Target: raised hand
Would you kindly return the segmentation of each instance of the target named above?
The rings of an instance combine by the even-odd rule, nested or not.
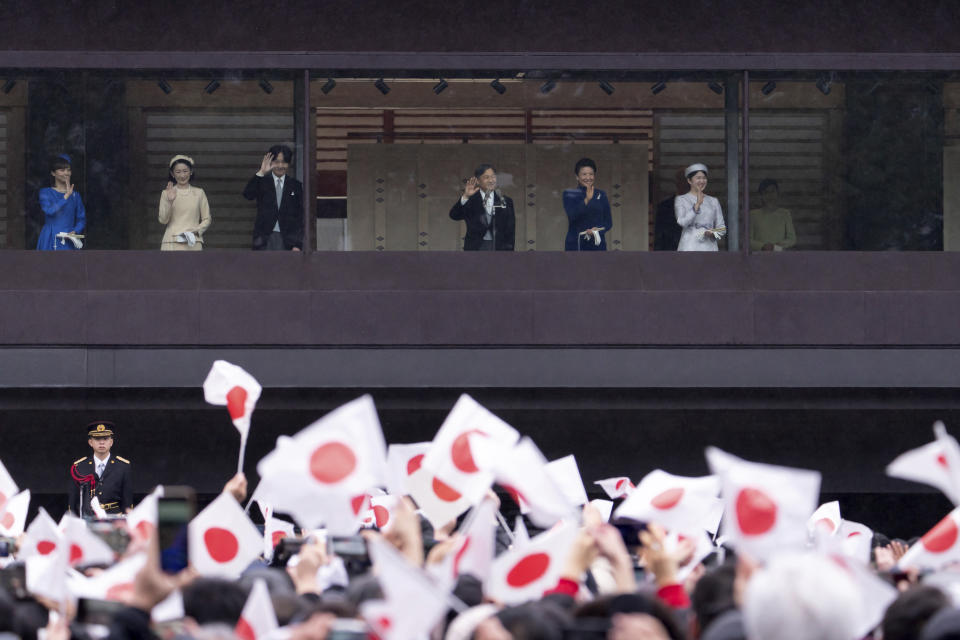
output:
[[[593,199],[595,190],[592,184],[586,188],[586,194],[584,202],[587,204]]]
[[[172,182],[168,181],[167,186],[165,190],[165,195],[168,200],[172,202],[176,199],[177,193],[176,185]]]
[[[269,152],[264,155],[262,160],[260,168],[258,172],[265,174],[269,172],[272,168],[275,156]]]
[[[699,209],[703,201],[705,196],[704,192],[702,188],[695,187],[695,189],[697,196],[696,208]]]
[[[471,177],[466,181],[463,194],[463,198],[469,198],[479,190],[478,180],[474,177]]]
[[[68,183],[64,197],[65,200],[70,198],[73,194],[74,190],[74,186],[72,183]]]

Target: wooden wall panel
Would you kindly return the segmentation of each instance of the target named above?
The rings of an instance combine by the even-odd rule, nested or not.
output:
[[[960,251],[960,181],[957,177],[960,173],[960,146],[944,148],[943,163],[943,237],[944,251]]]
[[[517,217],[515,250],[563,250],[568,223],[562,207],[562,190],[576,185],[572,169],[578,158],[588,155],[598,163],[600,175],[598,186],[608,192],[614,208],[615,227],[608,239],[609,249],[647,250],[647,175],[648,149],[646,145],[535,145],[503,144],[463,145],[360,144],[348,146],[348,226],[352,250],[448,251],[461,249],[465,225],[450,220],[447,214],[461,192],[463,180],[472,175],[475,165],[486,161],[497,167],[499,188],[514,200]],[[613,182],[615,166],[619,166],[617,182]]]

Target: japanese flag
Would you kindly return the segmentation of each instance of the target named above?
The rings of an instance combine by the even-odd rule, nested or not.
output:
[[[958,544],[960,516],[960,506],[952,511],[930,530],[904,554],[898,562],[898,566],[904,569],[914,567],[923,569],[927,568],[936,570],[960,560],[960,544]]]
[[[375,487],[383,484],[385,476],[386,447],[371,396],[363,396],[335,410],[293,436],[277,438],[277,447],[256,465],[261,481],[256,492],[257,497],[271,503],[274,509],[291,514],[306,528],[314,528],[323,523],[336,535],[350,535],[354,519],[357,527],[363,514],[355,509],[362,508],[365,495]]]
[[[370,497],[370,507],[364,520],[364,526],[375,527],[382,531],[391,529],[394,511],[400,498],[394,495],[379,495]]]
[[[263,640],[279,628],[277,619],[266,583],[262,578],[257,578],[254,583],[234,631],[235,635],[242,640]]]
[[[81,578],[70,581],[70,590],[74,596],[79,597],[117,601],[125,601],[133,594],[135,576],[146,563],[146,554],[140,553],[128,557],[101,573],[91,578]]]
[[[677,476],[658,469],[649,473],[629,495],[613,514],[616,519],[626,519],[642,522],[653,522],[661,525],[669,530],[675,530],[682,533],[699,533],[721,503],[716,496],[719,491],[719,482],[715,476],[695,477]]]
[[[452,573],[454,577],[464,574],[470,574],[482,581],[486,580],[489,576],[495,553],[495,538],[497,526],[496,516],[497,506],[493,500],[485,499],[472,510],[461,531],[461,541],[453,554]]]
[[[575,457],[572,454],[547,463],[546,468],[547,472],[557,486],[567,498],[567,502],[574,506],[580,506],[587,503],[588,499]]]
[[[149,494],[127,515],[126,524],[130,535],[132,539],[143,542],[148,541],[157,527],[159,498],[163,496],[163,486],[158,486]]]
[[[838,533],[841,523],[840,510],[838,501],[833,501],[820,505],[810,518],[807,524],[808,532],[812,535],[816,534],[833,536]]]
[[[484,582],[484,590],[487,595],[508,605],[521,603],[533,599],[539,599],[546,590],[554,588],[557,584],[570,551],[578,534],[577,526],[567,521],[533,538],[526,545],[515,544],[514,548],[502,554],[494,561],[489,578]]]
[[[254,560],[260,555],[262,548],[262,538],[258,530],[250,521],[240,506],[232,495],[223,493],[195,517],[188,525],[188,546],[191,563],[201,575],[235,578]]]
[[[264,528],[264,536],[263,540],[264,544],[263,553],[268,560],[272,559],[274,550],[278,543],[285,537],[291,537],[295,535],[295,528],[293,524],[279,519],[271,515],[267,517]]]
[[[58,602],[64,601],[68,595],[67,580],[67,557],[63,545],[58,545],[45,554],[32,554],[25,558],[25,575],[26,589],[35,596],[42,596]]]
[[[601,499],[594,499],[590,501],[590,505],[594,507],[599,513],[603,522],[609,522],[612,512],[614,504],[613,501]]]
[[[495,480],[491,470],[483,468],[481,463],[475,458],[473,450],[474,444],[482,439],[488,450],[507,451],[518,441],[519,435],[515,429],[483,407],[465,393],[459,399],[447,417],[433,440],[432,446],[423,459],[423,466],[440,480],[465,497],[471,505],[479,502]]]
[[[0,510],[0,535],[11,537],[18,537],[24,532],[29,505],[31,497],[31,493],[29,489],[25,489],[9,498]]]
[[[432,444],[428,442],[408,444],[390,444],[387,451],[387,470],[386,485],[388,493],[401,496],[409,494],[407,479],[411,474],[422,466],[423,459]]]
[[[436,584],[421,568],[412,566],[389,543],[375,538],[369,544],[369,552],[385,596],[385,602],[374,601],[360,609],[362,615],[383,640],[408,640],[427,636],[429,632],[443,617],[448,609],[449,589],[450,584]]]
[[[522,511],[536,524],[541,527],[550,527],[563,518],[577,519],[577,507],[557,484],[548,470],[546,459],[530,438],[524,436],[516,446],[507,449],[489,448],[486,441],[477,442],[478,451],[485,459],[488,455],[491,466],[494,470],[497,483],[504,487],[518,503]],[[579,496],[573,499],[579,501]]]
[[[710,446],[705,453],[712,473],[720,476],[721,490],[727,516],[724,520],[724,536],[739,549],[759,559],[765,559],[774,553],[789,548],[804,548],[808,539],[806,524],[817,505],[821,477],[819,472],[771,465],[746,461]]]
[[[64,543],[68,552],[68,562],[71,567],[83,564],[112,564],[115,558],[115,553],[106,543],[90,531],[85,520],[66,514],[60,523],[64,536]]]
[[[435,529],[439,529],[469,509],[471,505],[465,496],[433,475],[421,466],[414,464],[411,472],[407,479],[407,485],[410,495],[416,503],[419,510],[430,522]]]
[[[25,558],[35,555],[49,555],[58,549],[62,544],[62,536],[56,524],[43,507],[40,507],[37,515],[26,529],[25,537],[20,546],[20,557]]]
[[[2,462],[0,462],[0,511],[1,513],[6,502],[16,494],[19,492],[18,486],[8,472]]]
[[[841,553],[860,562],[865,565],[869,564],[871,556],[873,533],[872,529],[860,523],[846,520],[842,520],[837,536],[840,541]]]
[[[887,466],[887,475],[932,485],[940,490],[956,505],[960,504],[960,446],[952,436],[948,435],[942,422],[937,421],[934,426],[936,440],[921,447],[903,453]]]
[[[628,477],[616,477],[595,481],[594,484],[599,485],[606,493],[608,497],[612,499],[625,498],[636,488],[633,483]]]
[[[227,406],[230,417],[244,441],[248,435],[251,415],[262,392],[262,387],[253,376],[240,367],[223,360],[217,360],[213,364],[211,369],[203,384],[204,396],[207,403],[215,405]]]

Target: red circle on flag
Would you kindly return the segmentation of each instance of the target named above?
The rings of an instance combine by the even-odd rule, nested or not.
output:
[[[942,453],[937,456],[936,460],[938,464],[945,468],[949,468],[949,466],[946,458],[944,454],[943,455]]]
[[[230,531],[226,529],[218,527],[211,527],[204,532],[203,539],[208,553],[215,562],[224,563],[232,561],[237,555],[239,550],[239,543],[235,535]]]
[[[230,389],[226,395],[228,411],[233,421],[245,415],[245,403],[249,393],[241,386],[235,386]]]
[[[280,540],[284,538],[286,534],[285,531],[279,530],[273,532],[271,536],[271,543],[274,548],[278,544]]]
[[[735,505],[737,519],[740,530],[747,535],[759,535],[770,531],[775,525],[777,518],[777,505],[767,494],[758,489],[748,487],[741,490],[736,498]]]
[[[408,460],[407,465],[407,475],[411,475],[415,472],[421,468],[422,462],[425,455],[421,453],[414,456]]]
[[[655,508],[661,510],[669,510],[676,506],[681,500],[686,490],[681,487],[675,487],[660,493],[651,500],[651,505]]]
[[[132,582],[123,582],[114,585],[108,588],[105,594],[105,599],[116,601],[125,601],[133,594],[134,586]]]
[[[382,630],[389,630],[392,625],[391,619],[387,616],[380,616],[376,621],[378,628]]]
[[[463,496],[453,488],[443,482],[435,477],[432,483],[432,488],[435,495],[441,500],[447,502],[455,502]]]
[[[234,631],[235,635],[243,640],[256,640],[256,635],[254,630],[247,620],[241,617],[238,621]]]
[[[847,539],[862,535],[861,532],[857,531],[855,531],[847,535]]]
[[[522,588],[534,582],[543,576],[549,567],[550,563],[550,556],[546,553],[540,552],[527,555],[514,565],[507,575],[506,581],[509,586],[516,588]]]
[[[389,510],[381,505],[374,505],[373,510],[377,527],[382,528],[386,526],[390,519],[390,515]]]
[[[355,454],[349,446],[339,442],[329,442],[318,447],[311,456],[309,465],[311,474],[317,481],[327,484],[334,484],[341,481],[347,477],[356,469],[357,463]]]
[[[9,529],[13,526],[15,522],[15,518],[13,514],[8,512],[9,513],[5,513],[0,523],[4,528]]]
[[[8,498],[6,494],[1,491],[0,492],[0,507],[1,509],[6,502],[7,502]]]
[[[460,434],[454,441],[451,448],[451,456],[454,466],[459,470],[465,473],[475,473],[479,471],[473,459],[469,444],[469,436],[474,434],[486,436],[487,434],[477,429],[473,429]]]
[[[77,544],[74,543],[70,545],[69,562],[72,565],[79,561],[83,558],[83,549]]]
[[[153,523],[146,520],[142,520],[136,524],[134,528],[135,534],[139,539],[148,540],[154,528]]]
[[[822,526],[829,532],[833,532],[836,527],[833,521],[828,518],[822,518],[815,522],[815,526]]]
[[[921,541],[924,547],[931,552],[936,553],[940,553],[948,550],[953,547],[958,537],[958,528],[956,522],[948,515],[922,537]]]
[[[365,503],[368,497],[366,494],[362,494],[351,499],[351,507],[353,511],[354,515],[358,515]]]
[[[48,540],[41,540],[36,546],[37,551],[42,555],[47,555],[53,551],[56,547],[56,543],[52,542]]]

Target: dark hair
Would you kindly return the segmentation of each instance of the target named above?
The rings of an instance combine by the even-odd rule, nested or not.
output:
[[[293,162],[293,150],[289,146],[285,145],[274,145],[269,149],[269,153],[276,159],[280,153],[282,153],[286,162],[289,164]]]
[[[765,190],[771,186],[773,186],[779,194],[779,187],[778,182],[774,179],[768,178],[763,180],[759,184],[758,189],[758,193],[762,194]]]
[[[218,578],[200,578],[183,588],[182,594],[185,614],[195,620],[201,625],[211,623],[224,623],[232,627],[236,625],[246,601],[247,596],[242,587],[232,581]]]
[[[706,572],[697,582],[691,595],[691,606],[697,617],[701,632],[707,629],[714,620],[726,611],[736,608],[733,595],[736,567],[732,564],[724,564]]]
[[[190,170],[191,174],[189,178],[189,182],[192,182],[194,175],[194,167],[192,163],[185,159],[181,158],[173,162],[169,167],[168,174],[168,178],[170,182],[177,183],[177,181],[173,174],[174,168],[177,164],[183,164],[187,166]]]
[[[588,158],[580,158],[575,165],[574,171],[575,175],[579,175],[579,171],[584,167],[590,167],[596,174],[597,170],[597,167],[595,163],[592,159]]]
[[[899,595],[888,608],[881,623],[884,640],[908,640],[919,637],[921,631],[929,619],[940,610],[950,606],[950,602],[947,596],[937,588],[930,586],[918,585],[911,588]]]
[[[62,169],[71,168],[71,162],[61,155],[51,156],[48,163],[50,168],[50,172],[53,172],[57,170]]]
[[[479,179],[488,169],[492,170],[496,175],[496,169],[492,164],[482,163],[475,168],[474,176]]]

